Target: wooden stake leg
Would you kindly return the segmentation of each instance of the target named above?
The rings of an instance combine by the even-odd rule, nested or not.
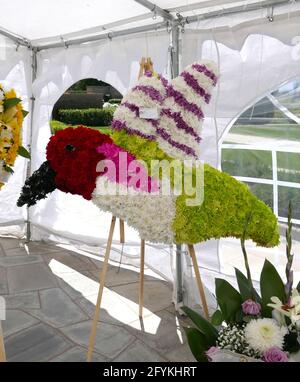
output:
[[[125,243],[125,231],[124,222],[121,218],[119,221],[120,227],[120,243],[123,244]]]
[[[203,285],[200,274],[197,260],[194,247],[193,245],[188,245],[188,247],[189,253],[192,259],[193,266],[195,273],[197,284],[201,299],[202,305],[206,319],[209,320],[209,314],[208,307],[205,295],[205,293]]]
[[[105,282],[106,275],[108,267],[108,262],[111,249],[112,242],[115,225],[116,220],[116,216],[112,216],[111,224],[107,243],[103,267],[99,281],[100,282],[97,300],[92,326],[90,337],[88,350],[87,357],[87,361],[90,362],[92,361],[93,354],[96,336],[97,330],[97,326],[100,314],[100,310],[102,298]]]
[[[3,332],[2,333],[1,320],[0,322],[0,362],[6,362],[6,357],[4,345]]]
[[[144,273],[145,253],[145,241],[143,240],[141,240],[141,248],[140,269],[140,273],[139,292],[139,317],[142,318],[143,314],[144,294]]]

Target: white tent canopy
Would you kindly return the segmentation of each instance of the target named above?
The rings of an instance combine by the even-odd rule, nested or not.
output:
[[[300,8],[299,1],[215,0],[135,0],[42,0],[15,0],[11,2],[0,0],[0,82],[16,88],[30,114],[24,125],[24,144],[30,146],[32,155],[29,171],[34,171],[45,159],[45,148],[50,136],[49,122],[54,104],[69,86],[81,79],[95,78],[108,82],[123,94],[136,82],[140,57],[151,56],[156,70],[170,76],[191,62],[205,58],[216,60],[220,70],[220,80],[210,105],[205,111],[201,158],[219,168],[221,161],[221,146],[225,136],[235,119],[249,106],[287,81],[300,77]],[[94,247],[105,245],[109,221],[109,215],[100,213],[96,207],[79,197],[67,195],[57,191],[48,198],[29,210],[16,208],[16,201],[28,169],[26,160],[18,158],[15,168],[15,173],[1,193],[0,216],[0,234],[23,235],[26,230],[26,222],[30,222],[32,240],[43,239]],[[201,264],[207,269],[206,282],[212,286],[212,274],[222,271],[219,254],[219,242],[212,241],[198,246],[199,253],[206,253],[201,258]],[[149,265],[169,279],[173,278],[169,257],[170,249],[149,245],[146,259]],[[128,262],[138,258],[138,237],[134,231],[126,229],[127,243],[125,250]],[[190,268],[185,264],[183,277],[190,278]],[[116,255],[121,250],[115,242]]]

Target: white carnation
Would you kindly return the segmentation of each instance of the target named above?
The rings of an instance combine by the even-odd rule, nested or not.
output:
[[[251,320],[247,325],[245,329],[245,336],[246,340],[253,349],[261,352],[262,353],[268,349],[272,347],[277,347],[281,349],[283,346],[284,341],[284,337],[286,333],[286,329],[278,325],[275,320],[267,318],[262,318],[264,319]]]

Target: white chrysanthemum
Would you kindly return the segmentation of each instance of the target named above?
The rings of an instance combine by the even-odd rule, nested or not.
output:
[[[245,337],[250,346],[255,350],[257,350],[262,353],[271,347],[277,347],[281,349],[283,345],[284,340],[284,336],[286,333],[286,329],[278,325],[275,320],[266,318],[262,318],[264,319],[251,320],[247,325],[245,329]]]

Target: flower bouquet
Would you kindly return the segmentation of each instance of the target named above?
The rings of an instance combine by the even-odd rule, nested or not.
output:
[[[28,158],[30,157],[29,152],[22,146],[21,137],[21,131],[24,117],[29,113],[23,109],[21,99],[16,97],[16,92],[12,89],[8,91],[4,90],[3,86],[0,83],[0,190],[7,181],[9,177],[13,172],[13,167],[17,156],[19,155]]]
[[[293,276],[292,265],[293,261],[292,244],[291,204],[289,205],[288,220],[288,227],[286,231],[286,253],[287,257],[286,274],[286,283],[282,279],[276,269],[269,261],[265,260],[260,279],[260,294],[254,289],[251,276],[245,245],[246,230],[251,217],[249,216],[241,242],[247,272],[247,276],[235,268],[236,277],[239,290],[236,290],[233,286],[223,279],[216,279],[216,299],[219,307],[212,316],[210,322],[188,307],[184,307],[183,310],[196,326],[185,328],[190,349],[198,362],[288,362],[300,360],[300,282],[297,287],[293,289]]]

